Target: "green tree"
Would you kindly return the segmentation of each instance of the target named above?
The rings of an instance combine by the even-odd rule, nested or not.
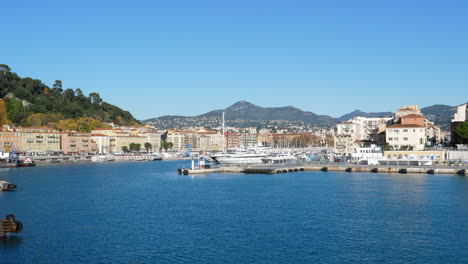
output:
[[[100,105],[102,101],[102,99],[100,97],[99,93],[90,93],[89,96],[92,104],[96,106]]]
[[[151,144],[148,142],[147,141],[144,145],[145,148],[147,152],[152,148],[152,144]]]
[[[129,147],[130,149],[130,151],[140,151],[141,147],[141,144],[139,143],[130,143]]]
[[[11,71],[10,67],[8,65],[4,64],[0,64],[0,71],[9,72]]]
[[[164,142],[163,141],[162,146],[165,150],[166,151],[171,148],[173,147],[173,143],[171,142]]]
[[[122,151],[125,153],[129,152],[129,150],[127,146],[122,146]]]
[[[468,144],[468,122],[463,122],[458,125],[454,131],[453,135],[454,137],[454,143],[457,144]]]

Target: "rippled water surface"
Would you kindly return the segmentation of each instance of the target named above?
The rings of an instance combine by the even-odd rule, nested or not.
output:
[[[16,183],[19,187],[16,192],[0,192],[0,217],[13,212],[24,224],[24,230],[18,236],[0,240],[0,263],[414,263],[468,263],[468,177],[456,176],[355,173],[310,172],[270,175],[214,174],[194,177],[177,175],[176,170],[189,162],[164,162],[68,164],[16,169],[0,169],[0,178]]]

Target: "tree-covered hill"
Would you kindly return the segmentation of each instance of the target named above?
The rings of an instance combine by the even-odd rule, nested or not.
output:
[[[6,122],[11,124],[25,126],[48,126],[57,128],[66,127],[64,121],[76,120],[85,118],[96,121],[98,127],[100,122],[112,122],[119,125],[128,125],[140,123],[130,113],[116,106],[103,101],[98,93],[91,93],[87,96],[79,89],[62,89],[62,81],[58,80],[50,87],[45,84],[40,80],[28,77],[23,78],[14,73],[6,64],[0,64],[0,97],[5,101],[6,109],[1,109],[0,112],[4,118],[4,111],[6,110],[6,119],[0,120],[2,124]]]

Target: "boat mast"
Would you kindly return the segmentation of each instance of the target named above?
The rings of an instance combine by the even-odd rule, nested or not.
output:
[[[223,147],[222,149],[224,154],[225,150],[225,112],[223,112],[222,115],[222,120],[223,124],[222,122],[223,139]]]

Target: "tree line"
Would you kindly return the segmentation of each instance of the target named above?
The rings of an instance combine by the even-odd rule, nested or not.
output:
[[[0,64],[0,96],[4,101],[6,106],[4,110],[0,109],[5,120],[0,119],[1,125],[10,124],[25,126],[46,126],[62,130],[71,128],[75,130],[84,132],[89,131],[95,128],[105,127],[104,123],[114,123],[118,125],[135,125],[140,123],[133,117],[131,113],[116,106],[103,101],[99,94],[94,92],[86,96],[81,89],[63,88],[63,84],[61,80],[56,80],[52,87],[47,86],[40,80],[28,77],[22,78],[12,71],[8,65]],[[90,125],[82,125],[87,122]]]

